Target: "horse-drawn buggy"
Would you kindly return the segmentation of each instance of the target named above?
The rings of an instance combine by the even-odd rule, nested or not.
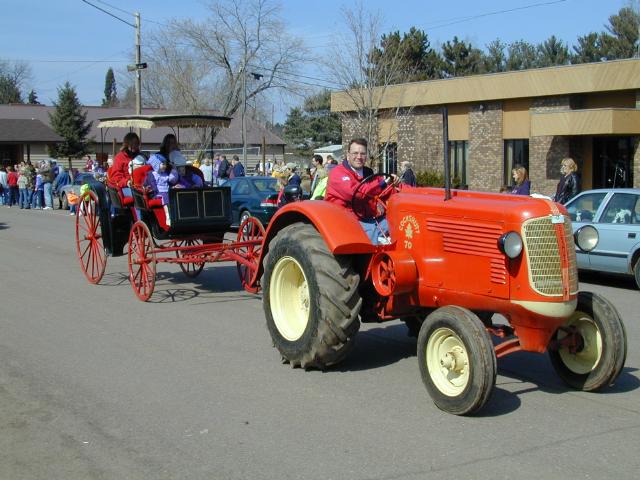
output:
[[[206,263],[230,261],[236,263],[242,285],[248,292],[258,291],[257,266],[264,230],[259,221],[252,217],[247,218],[239,228],[234,242],[224,238],[232,222],[230,189],[223,186],[169,189],[167,204],[160,198],[154,198],[144,187],[133,171],[130,188],[122,188],[112,184],[93,184],[80,198],[76,220],[76,248],[82,270],[90,283],[98,284],[104,275],[108,257],[127,255],[130,281],[135,294],[143,301],[149,300],[154,290],[157,263],[177,263],[186,275],[193,278],[200,274]],[[168,127],[177,128],[216,128],[229,126],[230,119],[226,117],[203,115],[137,115],[102,119],[99,126],[102,130],[114,127],[143,128]],[[188,166],[192,174],[203,175],[198,169]]]

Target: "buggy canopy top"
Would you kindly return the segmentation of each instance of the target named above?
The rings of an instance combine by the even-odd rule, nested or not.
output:
[[[147,129],[161,127],[196,128],[211,127],[228,127],[232,118],[222,116],[181,114],[167,114],[165,115],[131,115],[115,117],[108,117],[101,119],[98,128],[136,128]]]

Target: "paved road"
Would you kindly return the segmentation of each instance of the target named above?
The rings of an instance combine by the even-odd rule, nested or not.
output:
[[[87,285],[78,267],[73,245],[73,219],[60,212],[24,211],[0,208],[0,479],[300,479],[547,478],[636,478],[640,465],[639,294],[631,282],[593,276],[581,288],[601,292],[616,304],[626,321],[629,340],[628,364],[615,387],[602,395],[567,391],[554,373],[546,356],[519,352],[500,361],[496,392],[481,415],[463,419],[436,410],[420,381],[413,342],[399,323],[364,326],[349,359],[332,372],[307,372],[282,365],[266,331],[260,298],[241,291],[232,265],[209,266],[194,283],[174,268],[162,264],[157,290],[149,303],[138,302],[129,286],[125,258],[110,259],[102,286]]]

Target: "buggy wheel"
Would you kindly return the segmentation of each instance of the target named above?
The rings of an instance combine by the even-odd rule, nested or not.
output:
[[[154,247],[152,237],[147,225],[140,221],[136,221],[131,229],[129,237],[128,266],[129,264],[129,277],[131,285],[137,297],[143,301],[147,301],[151,296],[154,290],[155,285],[156,267],[156,261]]]
[[[344,359],[353,346],[360,323],[358,317],[362,303],[358,290],[360,278],[352,266],[350,258],[332,255],[319,233],[309,224],[296,223],[280,230],[269,245],[269,251],[264,260],[265,269],[263,303],[268,329],[274,344],[285,361],[290,362],[293,367],[314,368],[322,369],[338,363]]]
[[[496,376],[496,359],[492,342],[487,331],[478,317],[467,309],[455,306],[447,306],[438,309],[429,315],[420,329],[417,346],[418,361],[423,382],[436,406],[444,411],[457,415],[471,414],[478,410],[487,402],[494,388]]]
[[[584,391],[596,391],[613,384],[621,372],[626,359],[627,341],[625,329],[619,314],[613,305],[606,298],[591,292],[579,292],[577,310],[554,335],[549,351],[550,358],[554,368],[563,381],[572,388]]]
[[[93,284],[98,284],[104,275],[107,261],[107,255],[104,246],[102,235],[102,227],[98,209],[99,207],[98,200],[96,196],[93,192],[89,192],[83,196],[78,205],[78,213],[75,218],[76,250],[80,263],[82,271],[89,282]]]
[[[205,262],[195,262],[191,263],[179,263],[180,268],[186,276],[190,278],[194,278],[198,276],[202,271],[205,265]],[[199,239],[188,239],[190,240],[178,241],[175,244],[176,247],[191,246],[202,245],[203,241]],[[183,255],[180,250],[176,250],[176,257],[179,258],[186,257],[190,256],[193,252],[189,251]]]
[[[257,293],[260,285],[251,283],[254,275],[257,270],[262,247],[262,242],[265,232],[263,227],[259,220],[254,217],[248,216],[240,225],[237,237],[237,243],[247,243],[239,247],[235,252],[245,258],[250,264],[250,266],[237,261],[237,271],[241,282],[244,289],[251,293]]]

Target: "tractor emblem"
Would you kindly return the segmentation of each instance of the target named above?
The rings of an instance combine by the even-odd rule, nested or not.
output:
[[[405,248],[412,249],[412,242],[414,235],[418,235],[420,232],[420,227],[418,222],[415,217],[411,215],[407,215],[402,219],[400,223],[399,228],[404,234],[405,238],[404,243]]]

